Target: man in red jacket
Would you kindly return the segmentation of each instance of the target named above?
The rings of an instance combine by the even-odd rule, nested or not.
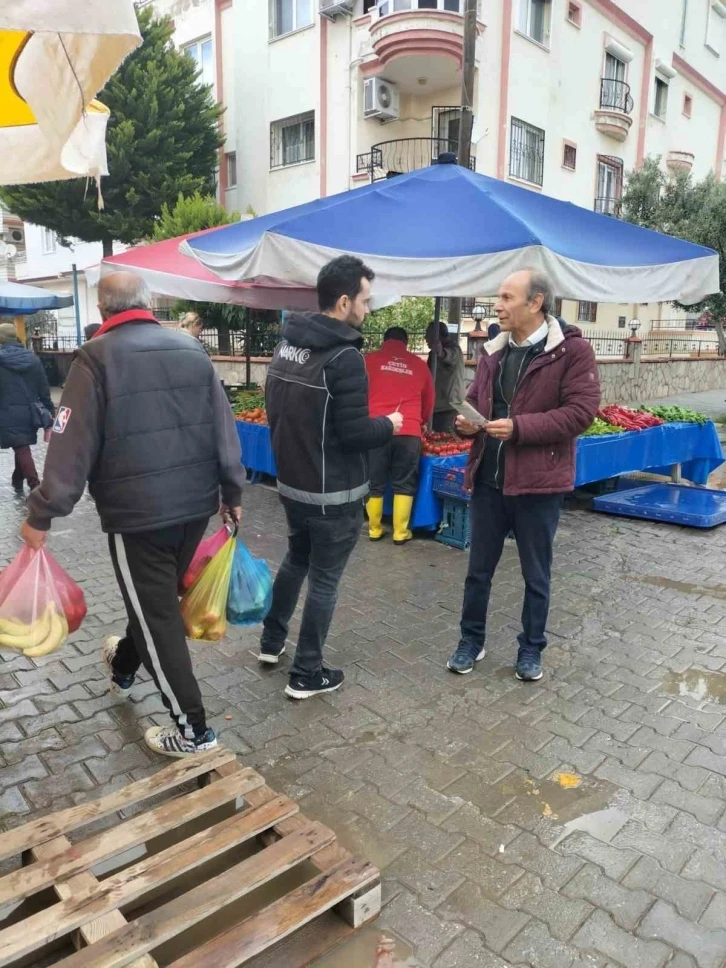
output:
[[[369,383],[369,408],[371,417],[383,416],[397,410],[404,417],[401,432],[384,445],[369,452],[371,488],[367,506],[370,540],[377,541],[384,537],[382,522],[384,492],[388,479],[392,480],[394,499],[393,510],[394,544],[401,545],[413,538],[409,526],[418,479],[422,426],[430,420],[434,405],[434,386],[430,371],[424,361],[407,349],[408,335],[402,327],[392,327],[385,332],[382,348],[366,356],[366,366]]]
[[[495,307],[502,333],[486,344],[466,399],[489,421],[483,429],[459,416],[455,424],[460,434],[474,436],[465,480],[472,493],[470,509],[471,545],[461,621],[460,643],[447,664],[450,671],[466,674],[485,654],[486,619],[492,580],[510,528],[515,534],[525,586],[525,595],[516,671],[517,679],[531,681],[542,678],[541,653],[546,645],[545,631],[549,607],[553,543],[564,495],[574,488],[576,438],[591,424],[600,402],[599,378],[593,350],[576,327],[562,327],[551,314],[554,301],[551,283],[538,270],[526,269],[510,275],[501,286]]]

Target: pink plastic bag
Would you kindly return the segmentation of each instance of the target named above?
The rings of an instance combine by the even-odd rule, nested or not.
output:
[[[179,585],[179,592],[182,596],[189,590],[209,562],[224,545],[230,536],[228,529],[223,525],[216,533],[202,540],[198,546],[193,558]]]
[[[25,545],[12,562],[0,575],[0,647],[19,651],[30,657],[46,655],[58,648],[65,640],[70,632],[78,629],[86,613],[85,599],[82,591],[45,549],[33,550]]]

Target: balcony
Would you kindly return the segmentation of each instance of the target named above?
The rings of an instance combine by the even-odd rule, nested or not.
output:
[[[690,171],[694,165],[695,156],[693,152],[673,151],[669,151],[667,156],[666,163],[668,168],[673,171]]]
[[[385,71],[386,79],[397,84],[403,92],[420,94],[459,86],[463,56],[463,0],[380,0],[371,10],[370,43],[374,58],[364,60],[360,67],[367,77]]]
[[[356,169],[358,173],[367,171],[372,182],[381,180],[403,174],[435,164],[441,154],[458,155],[458,141],[447,140],[439,138],[417,137],[419,138],[394,139],[373,145],[368,153],[358,155]],[[472,155],[469,166],[471,170],[475,170],[476,160]]]
[[[633,123],[632,114],[634,104],[629,85],[625,82],[609,78],[602,78],[600,92],[600,108],[594,112],[595,127],[602,133],[620,142],[625,140]]]
[[[621,199],[606,197],[596,197],[594,203],[594,211],[598,213],[617,218],[621,218],[622,204]]]

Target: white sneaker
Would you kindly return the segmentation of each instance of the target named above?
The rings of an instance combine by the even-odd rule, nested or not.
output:
[[[218,744],[216,736],[210,726],[203,735],[193,740],[185,739],[176,725],[172,724],[168,726],[155,726],[146,730],[144,738],[147,746],[154,752],[174,758],[183,758],[189,755],[217,748]]]
[[[127,698],[130,694],[136,676],[122,677],[117,675],[114,671],[113,664],[121,638],[120,636],[112,635],[104,640],[102,647],[102,654],[104,662],[110,674],[110,692],[115,695],[121,698]]]

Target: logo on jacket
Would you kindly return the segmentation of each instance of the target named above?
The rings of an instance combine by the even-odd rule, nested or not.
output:
[[[71,408],[61,406],[58,410],[52,429],[54,433],[62,434],[65,430],[72,412]]]
[[[293,346],[289,343],[285,343],[279,347],[279,355],[282,359],[299,364],[304,364],[309,360],[311,351],[307,348],[302,348]]]

